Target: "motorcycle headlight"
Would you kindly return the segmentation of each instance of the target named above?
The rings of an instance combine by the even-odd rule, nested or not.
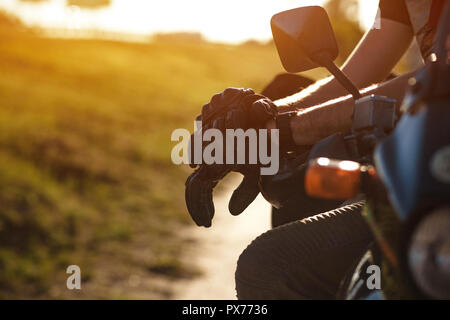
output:
[[[432,298],[439,299],[450,299],[450,207],[444,207],[435,210],[423,218],[417,225],[412,235],[408,255],[408,263],[413,278],[420,289],[427,295]]]

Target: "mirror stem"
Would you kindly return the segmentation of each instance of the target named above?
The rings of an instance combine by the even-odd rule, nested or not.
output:
[[[326,68],[337,80],[353,97],[355,101],[356,100],[362,97],[362,96],[358,89],[355,85],[335,64],[329,56],[325,53],[320,53],[314,56],[315,62]]]

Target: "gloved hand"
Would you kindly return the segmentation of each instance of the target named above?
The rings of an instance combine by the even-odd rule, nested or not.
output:
[[[209,103],[203,106],[201,115],[202,119],[202,125],[208,128],[229,129],[243,128],[244,130],[250,128],[264,128],[267,121],[274,118],[277,114],[277,108],[271,100],[260,94],[255,94],[253,90],[249,89],[228,88],[221,93],[214,95]]]
[[[275,118],[278,112],[277,108],[271,100],[262,95],[256,94],[250,89],[228,88],[221,93],[214,95],[209,103],[203,106],[201,115],[196,117],[197,121],[201,121],[202,125],[201,130],[196,130],[192,135],[190,141],[190,165],[193,169],[198,165],[194,163],[195,135],[201,135],[207,130],[212,128],[220,130],[224,136],[226,129],[235,129],[240,128],[244,130],[251,128],[257,129],[264,128],[268,120]],[[202,144],[202,152],[208,144]]]
[[[203,164],[192,174],[187,178],[185,195],[188,211],[197,225],[209,227],[214,214],[214,205],[212,199],[212,192],[217,183],[231,171],[239,172],[244,175],[242,182],[234,192],[229,203],[229,210],[232,215],[239,215],[254,200],[259,193],[258,181],[259,173],[259,164],[243,164]],[[220,130],[225,138],[225,129],[235,129],[264,128],[267,121],[276,117],[277,109],[273,102],[264,96],[255,94],[251,89],[244,89],[228,88],[224,92],[214,95],[210,102],[203,107],[201,116],[196,118],[202,120],[202,130],[197,130],[191,138],[190,145],[191,154],[190,159],[191,167],[197,166],[193,163],[194,135],[201,134],[208,129],[213,128]],[[201,153],[207,145],[203,144]]]

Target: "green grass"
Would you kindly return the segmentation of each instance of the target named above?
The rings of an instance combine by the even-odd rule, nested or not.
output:
[[[172,129],[183,127],[192,130],[193,118],[210,96],[228,86],[260,88],[282,69],[274,48],[269,46],[231,46],[203,43],[124,43],[109,41],[41,38],[0,16],[0,298],[71,297],[65,289],[66,267],[71,264],[78,264],[88,285],[83,297],[115,297],[108,290],[96,285],[106,265],[114,269],[115,265],[131,266],[146,269],[149,276],[179,276],[196,273],[180,264],[178,257],[184,245],[178,231],[191,223],[184,205],[184,181],[190,169],[173,165],[170,160]]]

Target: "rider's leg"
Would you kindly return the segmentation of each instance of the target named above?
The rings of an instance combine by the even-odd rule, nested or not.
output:
[[[272,229],[284,224],[309,217],[314,215],[328,211],[333,209],[339,206],[342,202],[332,200],[320,199],[313,198],[306,195],[301,192],[298,192],[297,198],[290,203],[279,209],[272,207],[271,220]]]
[[[337,209],[302,220],[287,224],[269,231],[255,239],[240,256],[236,272],[236,290],[238,299],[334,299],[340,283],[346,272],[363,253],[372,239],[371,232],[361,214],[362,202],[358,202]]]

